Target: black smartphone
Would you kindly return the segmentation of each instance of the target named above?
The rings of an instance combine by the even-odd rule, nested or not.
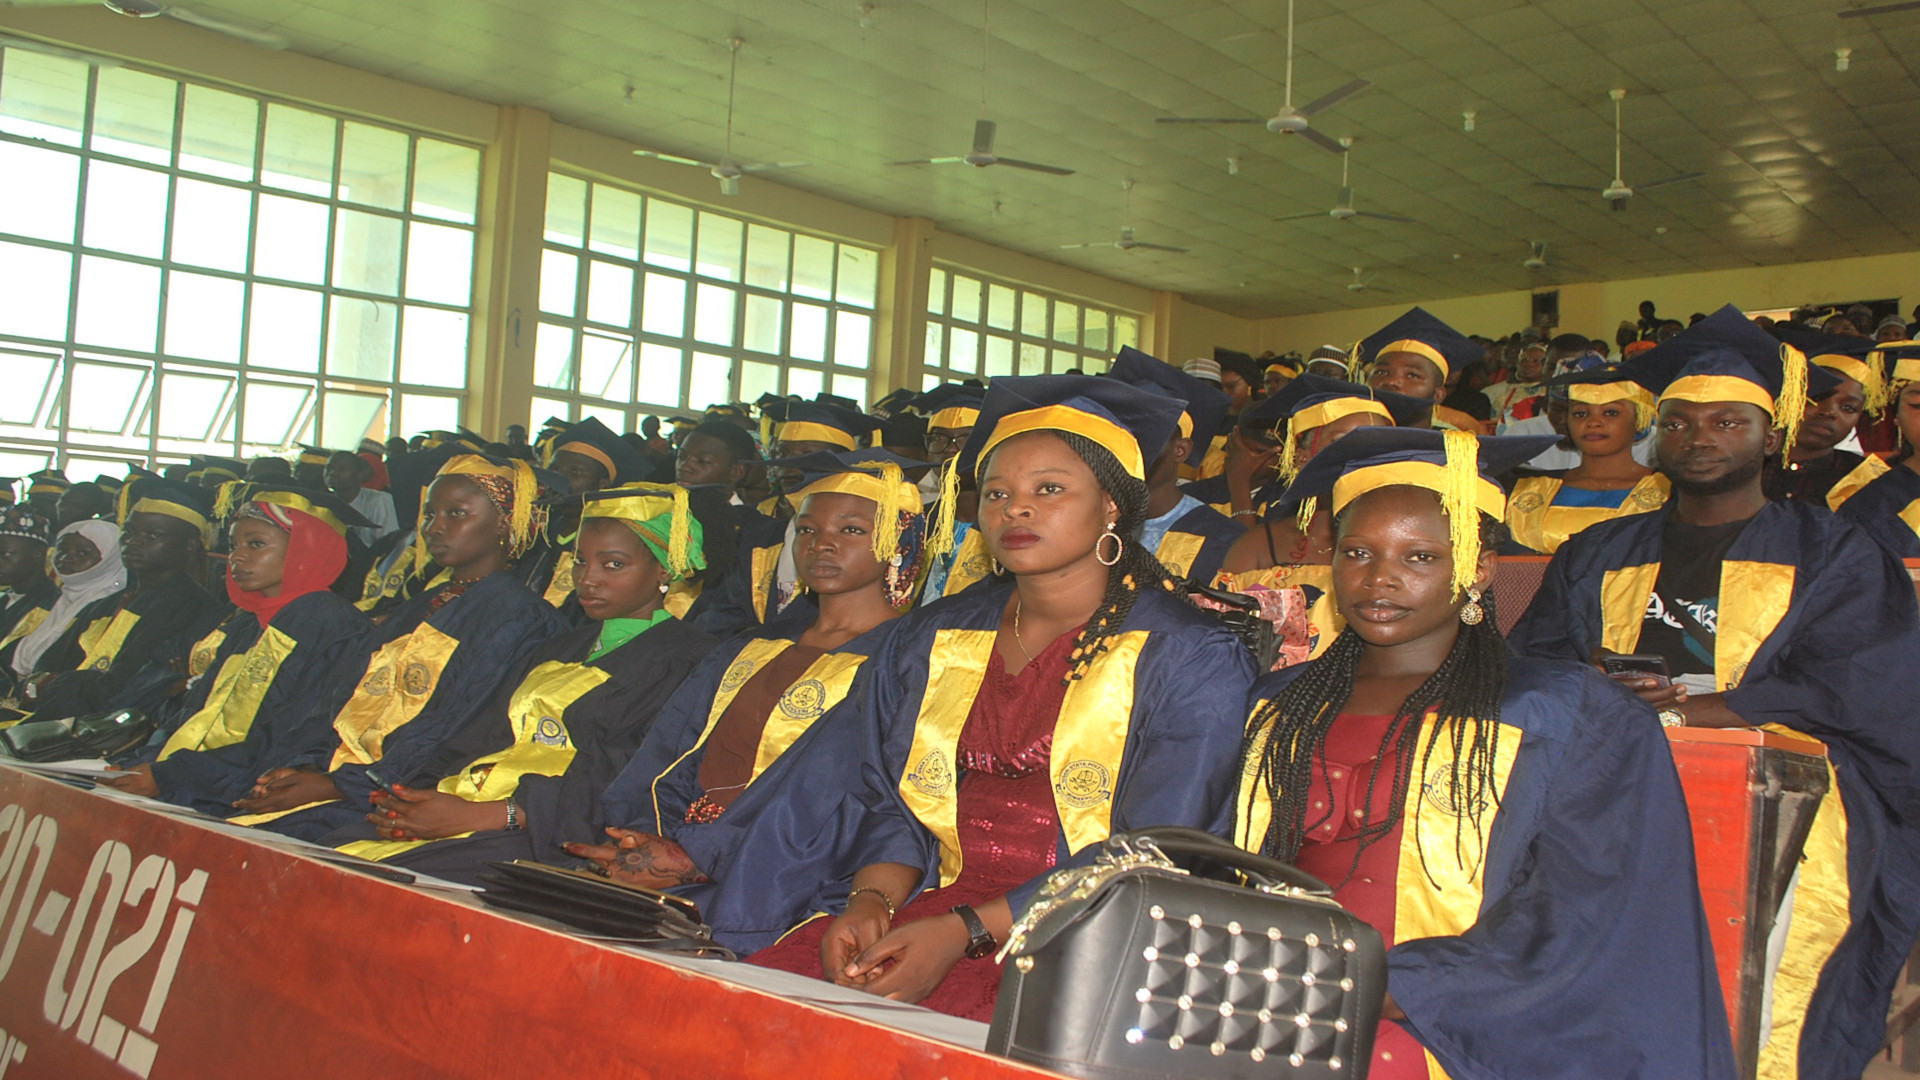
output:
[[[1601,661],[1603,669],[1608,676],[1617,679],[1655,678],[1662,687],[1670,685],[1670,677],[1668,667],[1664,657],[1654,654],[1621,654],[1605,656]]]

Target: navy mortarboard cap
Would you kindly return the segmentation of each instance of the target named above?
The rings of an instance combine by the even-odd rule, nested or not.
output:
[[[279,483],[253,482],[244,484],[237,499],[240,503],[262,504],[282,512],[299,512],[315,518],[343,537],[349,528],[369,528],[373,523],[352,507],[350,503],[329,491],[320,491]],[[286,524],[279,516],[269,511],[269,516],[284,529]]]
[[[30,497],[36,495],[61,495],[72,485],[60,469],[48,469],[31,473],[28,478],[28,486],[26,494]]]
[[[0,512],[0,537],[17,537],[51,545],[55,534],[55,522],[51,516],[39,513],[30,506],[8,506]]]
[[[814,494],[843,493],[870,499],[876,503],[873,549],[876,558],[885,563],[902,553],[902,537],[916,527],[924,527],[919,487],[904,478],[904,470],[926,464],[879,448],[859,450],[832,452],[823,451],[772,461],[769,465],[800,471],[803,481],[788,497],[798,511],[806,498]]]
[[[928,428],[966,429],[974,426],[979,416],[980,405],[986,394],[986,387],[961,383],[946,383],[917,395],[909,405],[912,410],[926,417]]]
[[[650,473],[652,467],[642,456],[597,418],[588,417],[560,431],[545,443],[541,455],[542,463],[549,467],[555,455],[564,452],[577,454],[593,460],[606,471],[608,487],[637,482]]]
[[[1466,432],[1377,426],[1357,429],[1312,457],[1286,491],[1285,502],[1331,497],[1330,510],[1336,515],[1359,496],[1387,486],[1415,486],[1438,493],[1449,518],[1453,555],[1453,585],[1456,596],[1475,581],[1480,550],[1479,512],[1504,521],[1507,496],[1493,477],[1516,468],[1559,442],[1557,433],[1535,436],[1477,436]]]
[[[1768,332],[1806,354],[1809,363],[1858,382],[1863,388],[1868,413],[1879,414],[1889,402],[1889,391],[1885,359],[1874,354],[1882,351],[1882,345],[1873,339],[1849,335],[1834,335],[1789,324],[1775,324]]]
[[[191,471],[204,476],[211,476],[220,481],[225,481],[242,479],[246,472],[246,464],[240,460],[224,457],[197,455],[191,461]],[[319,463],[324,465],[325,460],[324,456]],[[305,464],[305,455],[301,459]]]
[[[883,419],[890,418],[906,408],[913,399],[918,396],[915,391],[907,388],[899,388],[885,395],[875,402],[868,411]]]
[[[324,467],[334,452],[325,448],[301,444],[295,462],[296,466],[303,465]]]
[[[0,507],[10,506],[14,504],[17,498],[15,486],[19,481],[19,477],[0,477]]]
[[[1637,382],[1659,396],[1661,401],[1744,402],[1765,410],[1787,434],[1783,454],[1792,448],[1808,401],[1832,393],[1840,384],[1839,377],[1826,369],[1809,365],[1803,352],[1765,332],[1730,304],[1652,349],[1639,354],[1622,366]]]
[[[882,446],[921,446],[924,442],[929,424],[928,420],[908,410],[901,409],[894,412],[882,425],[879,440]]]
[[[1303,373],[1288,382],[1272,395],[1252,405],[1243,416],[1264,423],[1282,448],[1278,465],[1282,479],[1291,479],[1296,472],[1296,443],[1303,434],[1348,416],[1362,414],[1377,416],[1394,425],[1406,425],[1426,414],[1433,406],[1431,402],[1345,380]]]
[[[116,495],[122,486],[126,482],[125,478],[114,477],[99,473],[92,482],[110,495]]]
[[[1213,358],[1223,372],[1231,371],[1237,374],[1250,385],[1257,386],[1263,381],[1261,367],[1252,356],[1244,352],[1215,346],[1213,352]]]
[[[1657,403],[1651,393],[1622,368],[1615,366],[1594,368],[1566,373],[1549,379],[1546,383],[1550,397],[1572,403],[1599,405],[1620,402],[1631,404],[1635,412],[1635,429],[1645,429],[1652,424],[1657,413]]]
[[[173,518],[190,524],[200,533],[203,543],[211,546],[214,494],[207,489],[183,482],[143,478],[124,485],[120,494],[118,524],[124,526],[132,514],[151,513]]]
[[[847,399],[826,398],[826,400],[806,401],[783,399],[771,403],[763,409],[763,415],[777,421],[772,437],[781,442],[817,442],[847,450],[857,449],[864,439],[879,428],[880,422],[851,406]]]
[[[1185,404],[1176,429],[1179,437],[1192,438],[1192,445],[1185,464],[1199,466],[1225,421],[1231,402],[1222,390],[1148,354],[1128,346],[1122,346],[1107,376],[1151,391],[1162,391]]]
[[[1360,364],[1374,364],[1382,355],[1399,352],[1409,352],[1427,359],[1438,367],[1444,380],[1454,368],[1472,362],[1484,354],[1483,348],[1422,308],[1417,306],[1361,341],[1356,352]]]
[[[972,472],[992,448],[1011,436],[1039,430],[1079,434],[1112,453],[1128,474],[1144,481],[1147,465],[1175,434],[1184,403],[1107,377],[1061,375],[995,377],[983,398],[981,412],[967,444],[955,461],[960,469]]]

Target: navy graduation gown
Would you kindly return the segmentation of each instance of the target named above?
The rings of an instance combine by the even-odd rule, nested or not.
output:
[[[1920,560],[1920,504],[1920,474],[1900,463],[1867,484],[1846,501],[1838,511],[1840,517],[1858,527],[1883,545],[1898,558]]]
[[[1203,503],[1183,515],[1170,526],[1162,540],[1158,554],[1169,572],[1201,585],[1211,585],[1232,546],[1248,530],[1234,519]],[[1177,565],[1172,557],[1175,546],[1187,546],[1175,537],[1190,537],[1198,539],[1198,547],[1189,563]]]

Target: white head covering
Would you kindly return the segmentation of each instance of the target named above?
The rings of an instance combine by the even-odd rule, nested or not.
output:
[[[111,522],[100,519],[90,519],[71,524],[60,530],[55,539],[56,548],[60,538],[76,533],[82,535],[100,551],[101,559],[94,567],[76,574],[60,576],[61,592],[44,621],[17,642],[11,668],[19,675],[31,674],[44,652],[61,637],[81,610],[90,603],[119,592],[127,586],[127,575],[122,563],[119,541],[120,528]]]

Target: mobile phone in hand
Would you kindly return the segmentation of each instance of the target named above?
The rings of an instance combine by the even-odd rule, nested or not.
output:
[[[1671,681],[1668,667],[1664,657],[1654,654],[1618,654],[1602,657],[1601,662],[1603,670],[1608,676],[1617,680],[1627,680],[1650,678],[1657,680],[1657,686],[1664,687],[1670,685]]]

